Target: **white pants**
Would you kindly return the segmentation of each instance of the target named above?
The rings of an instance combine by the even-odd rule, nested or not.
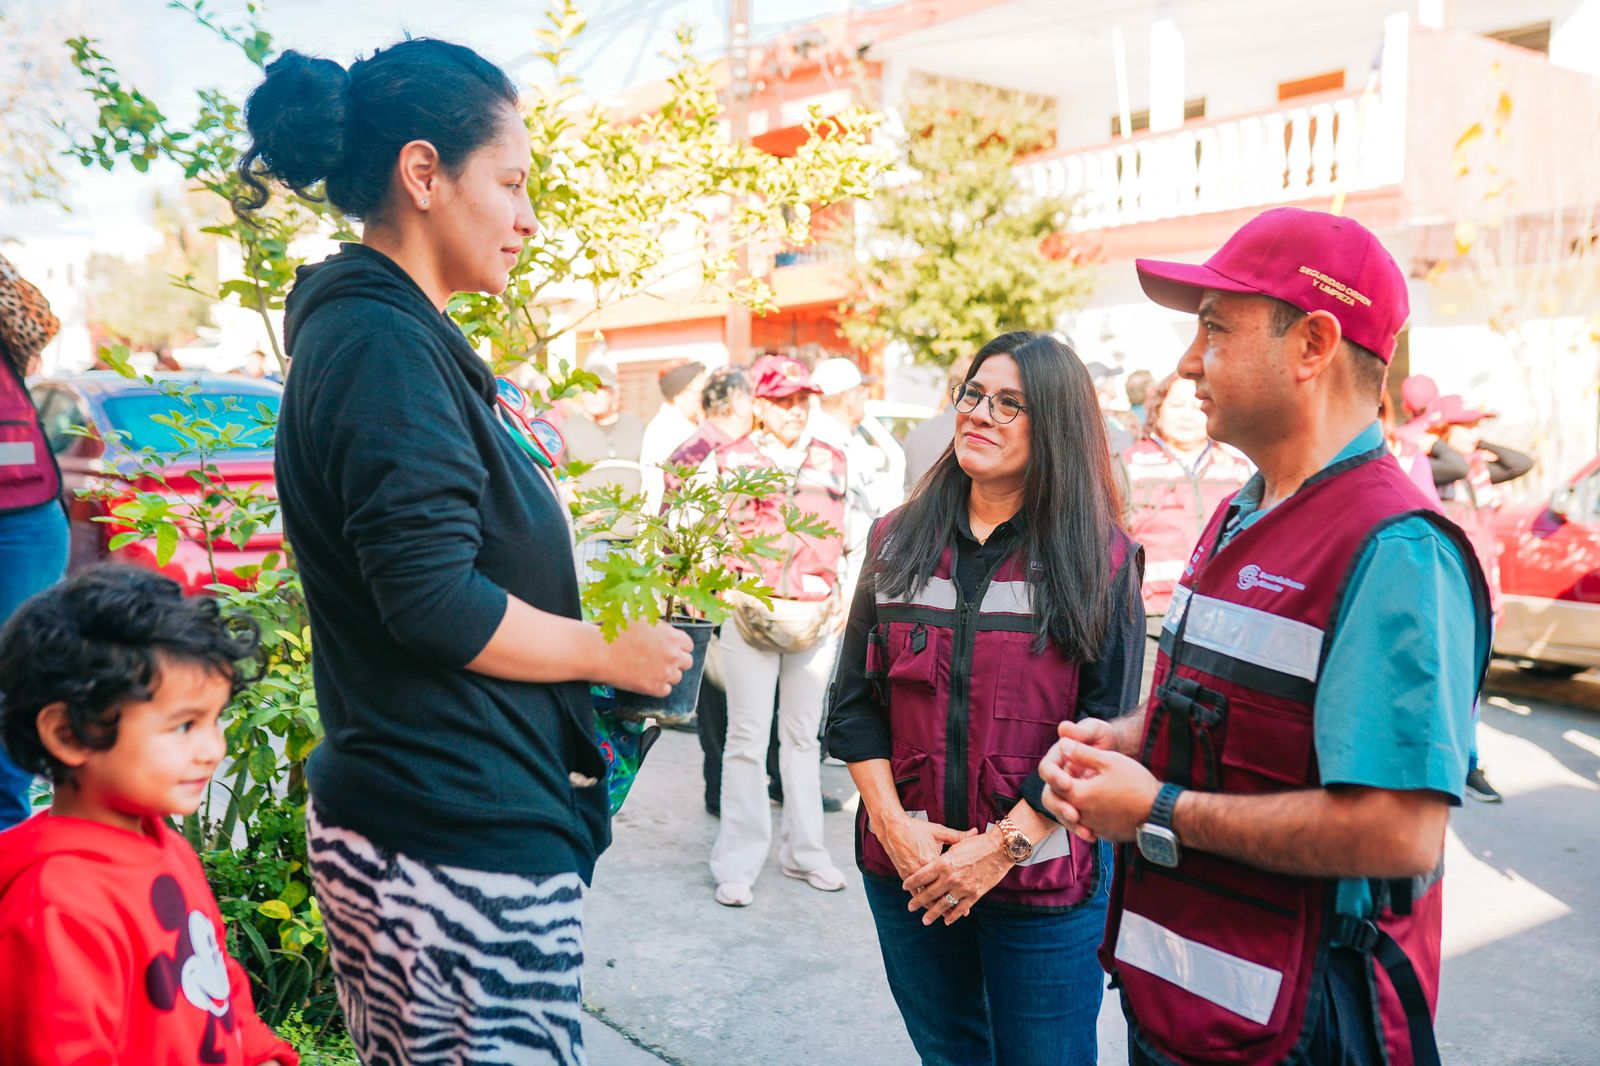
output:
[[[709,863],[714,880],[755,883],[765,862],[771,842],[772,823],[765,771],[776,689],[778,698],[779,770],[784,795],[778,858],[782,867],[808,872],[834,865],[825,845],[821,795],[818,735],[825,693],[835,658],[837,638],[829,636],[807,653],[784,655],[750,647],[731,620],[720,629],[728,707],[728,728],[723,756],[720,826]]]

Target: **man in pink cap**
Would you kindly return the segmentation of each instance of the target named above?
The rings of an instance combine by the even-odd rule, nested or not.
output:
[[[1211,517],[1164,619],[1151,699],[1145,712],[1114,720],[1061,724],[1061,741],[1043,763],[1048,805],[1081,835],[1124,842],[1101,956],[1123,992],[1132,1063],[1438,1063],[1432,1024],[1439,974],[1442,852],[1449,808],[1461,801],[1474,703],[1489,655],[1488,592],[1470,546],[1390,457],[1376,415],[1388,363],[1409,312],[1405,276],[1375,236],[1352,219],[1284,207],[1258,215],[1201,266],[1138,260],[1139,281],[1153,301],[1198,315],[1198,330],[1177,371],[1195,383],[1211,436],[1243,450],[1260,471]]]

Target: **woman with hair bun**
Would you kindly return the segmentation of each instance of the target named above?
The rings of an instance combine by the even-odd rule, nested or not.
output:
[[[286,306],[285,339],[292,361],[277,433],[277,478],[287,530],[304,583],[316,645],[315,684],[326,737],[309,761],[308,849],[342,1005],[363,1062],[447,1061],[582,1062],[580,970],[583,890],[610,835],[604,761],[590,737],[590,682],[663,696],[690,662],[688,638],[663,625],[634,625],[608,646],[581,613],[565,510],[547,473],[522,448],[498,407],[495,377],[443,311],[455,291],[501,292],[536,221],[526,188],[531,149],[505,73],[467,47],[415,38],[350,66],[287,51],[269,66],[244,111],[253,143],[240,165],[250,191],[235,207],[245,214],[266,204],[269,179],[329,202],[364,225],[361,241],[300,272]]]

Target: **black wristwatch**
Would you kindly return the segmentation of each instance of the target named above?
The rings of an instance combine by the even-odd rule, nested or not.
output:
[[[1143,858],[1150,863],[1169,868],[1176,867],[1180,861],[1181,851],[1178,839],[1172,827],[1172,822],[1178,797],[1184,789],[1180,786],[1169,783],[1162,786],[1152,807],[1148,820],[1139,826],[1136,833],[1136,843]]]

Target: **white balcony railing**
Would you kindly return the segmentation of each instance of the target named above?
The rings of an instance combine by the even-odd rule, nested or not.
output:
[[[1018,177],[1039,192],[1068,196],[1077,200],[1070,230],[1095,230],[1141,222],[1243,208],[1251,208],[1377,188],[1398,183],[1402,170],[1403,108],[1377,94],[1358,94],[1251,116],[1193,125],[1169,133],[1140,134],[1120,143],[1025,163],[1017,168]]]

